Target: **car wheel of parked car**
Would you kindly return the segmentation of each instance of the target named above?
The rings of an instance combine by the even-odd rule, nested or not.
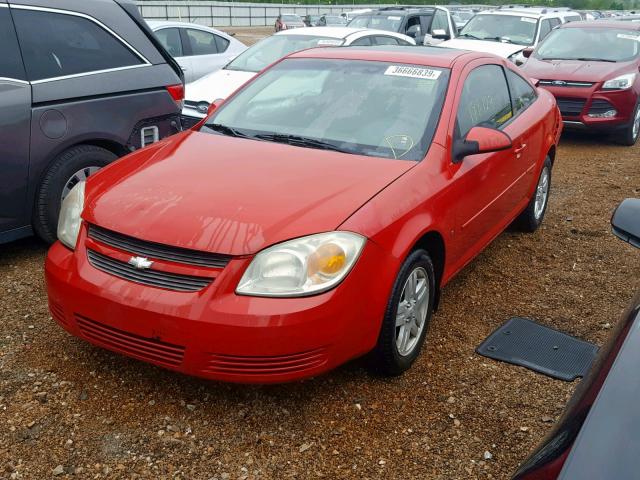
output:
[[[640,101],[639,101],[634,112],[633,121],[620,133],[620,142],[624,145],[629,146],[633,146],[637,141],[640,134]]]
[[[38,236],[48,243],[53,243],[56,239],[57,223],[62,200],[77,183],[84,180],[101,168],[115,160],[117,156],[108,150],[97,146],[89,145],[78,145],[67,150],[58,156],[47,171],[40,185],[36,201],[34,212],[33,226]]]
[[[431,317],[434,303],[436,286],[433,263],[429,255],[425,250],[420,249],[411,253],[403,264],[394,283],[391,295],[384,316],[377,344],[373,352],[373,367],[376,372],[389,376],[397,376],[409,368],[417,358],[424,342]]]
[[[522,231],[531,233],[536,231],[542,222],[546,211],[551,185],[551,178],[552,164],[550,158],[546,157],[542,170],[539,177],[535,191],[527,207],[515,221],[516,226]]]

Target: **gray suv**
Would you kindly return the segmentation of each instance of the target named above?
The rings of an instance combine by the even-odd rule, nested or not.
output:
[[[159,43],[140,15],[135,4],[127,0],[0,0],[0,244],[36,233],[45,241],[54,242],[60,202],[75,184],[121,156],[181,130],[179,117],[184,96],[184,80],[179,66]]]

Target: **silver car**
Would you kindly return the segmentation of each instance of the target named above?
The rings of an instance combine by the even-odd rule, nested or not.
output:
[[[216,29],[192,23],[165,21],[147,21],[149,25],[156,35],[160,42],[165,48],[176,60],[182,68],[187,83],[194,81],[207,74],[217,71],[238,55],[248,48],[245,45],[231,36]]]

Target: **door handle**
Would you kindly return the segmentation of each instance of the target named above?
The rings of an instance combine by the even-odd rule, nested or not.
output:
[[[527,146],[527,144],[521,144],[521,146],[515,149],[514,152],[517,154],[521,153]]]

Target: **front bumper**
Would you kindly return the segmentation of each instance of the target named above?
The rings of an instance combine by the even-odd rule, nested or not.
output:
[[[45,268],[50,307],[53,318],[68,332],[98,346],[169,369],[210,379],[246,383],[279,383],[317,375],[371,350],[376,342],[393,278],[373,277],[381,263],[395,264],[372,241],[367,243],[356,266],[337,288],[316,296],[300,298],[263,298],[236,295],[233,290],[251,258],[234,258],[208,287],[196,292],[178,292],[139,284],[113,276],[94,267],[87,259],[86,231],[83,227],[75,253],[58,242],[52,246],[47,257]]]
[[[632,120],[635,107],[638,101],[638,96],[633,88],[627,90],[607,91],[598,90],[600,84],[596,84],[590,87],[556,87],[543,85],[539,86],[548,90],[556,97],[565,127],[569,129],[576,129],[608,132],[618,130],[627,127]],[[595,117],[588,114],[601,113],[609,110],[616,110],[615,115],[608,117]]]

